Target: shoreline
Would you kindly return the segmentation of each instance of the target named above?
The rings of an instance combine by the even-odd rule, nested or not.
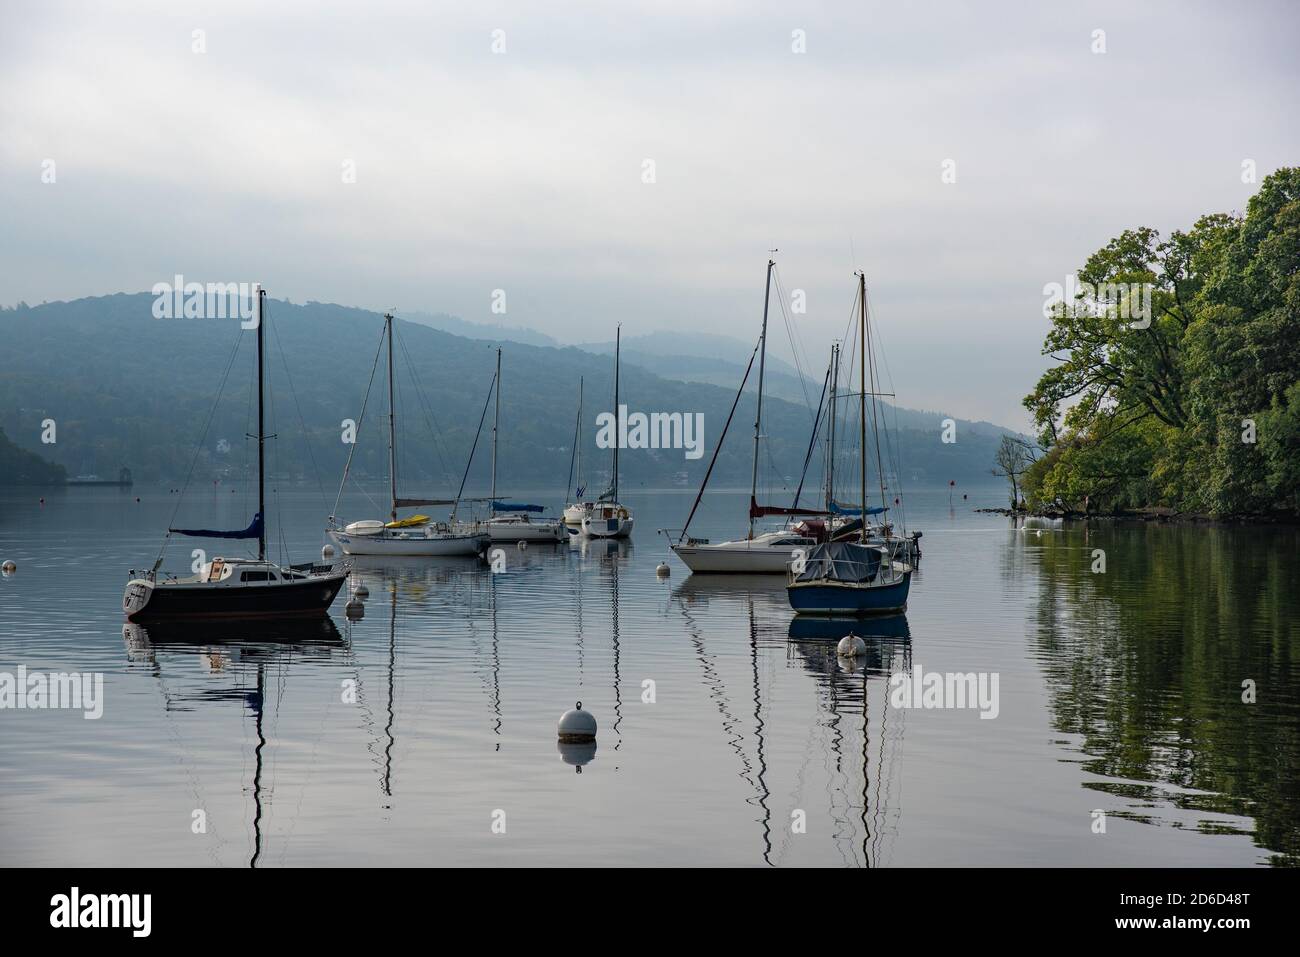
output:
[[[1213,515],[1202,513],[1179,512],[1171,508],[1155,507],[1118,512],[1088,513],[1070,510],[1014,509],[1006,507],[985,507],[973,509],[975,513],[996,514],[1005,516],[1067,521],[1087,521],[1098,520],[1115,522],[1156,523],[1175,525],[1270,525],[1275,526],[1300,525],[1300,514],[1285,513]]]

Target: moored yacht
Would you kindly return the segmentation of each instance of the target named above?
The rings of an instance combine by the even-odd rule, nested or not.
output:
[[[388,394],[388,459],[391,509],[388,521],[362,520],[340,526],[332,514],[325,532],[346,554],[360,556],[444,556],[481,554],[491,541],[488,533],[477,523],[455,521],[455,511],[460,499],[443,499],[399,497],[397,491],[395,406],[393,364],[393,315],[386,312],[384,335],[387,345]],[[398,509],[436,506],[452,505],[452,515],[447,521],[434,521],[427,515],[419,514],[398,520]],[[336,513],[347,480],[356,446],[352,444],[335,505]]]
[[[789,563],[816,545],[820,539],[807,531],[808,523],[766,531],[756,530],[755,520],[768,516],[784,516],[788,524],[796,516],[829,516],[828,511],[798,507],[798,494],[794,507],[760,506],[757,499],[762,420],[767,328],[774,262],[770,258],[767,265],[763,316],[759,339],[736,394],[735,399],[684,527],[669,548],[694,573],[719,573],[782,574]],[[688,536],[688,530],[698,508],[756,358],[758,362],[757,409],[754,427],[753,460],[748,533],[746,538],[716,543]]]
[[[757,534],[752,538],[716,543],[690,538],[672,545],[672,550],[693,573],[735,574],[740,573],[783,574],[791,561],[800,550],[806,554],[818,544],[817,540],[792,529],[780,529]]]
[[[221,617],[236,618],[324,615],[351,571],[347,563],[305,564],[282,566],[267,560],[265,512],[265,453],[263,340],[265,291],[259,286],[253,291],[256,299],[257,383],[258,511],[247,529],[223,530],[169,528],[163,546],[172,534],[211,539],[258,541],[257,558],[214,558],[201,564],[199,573],[183,577],[158,572],[163,560],[162,551],[152,567],[140,576],[132,569],[121,606],[129,621],[164,619]]]
[[[865,274],[859,273],[860,336],[859,445],[859,490],[861,506],[856,511],[841,509],[841,513],[857,514],[859,520],[855,541],[851,535],[818,545],[806,558],[790,562],[787,593],[791,606],[797,613],[819,615],[856,615],[901,611],[906,608],[913,568],[910,564],[895,560],[891,545],[870,542],[868,537],[867,472],[866,396],[871,395],[873,420],[876,400],[874,356],[869,367],[870,333],[866,315],[866,293]],[[876,462],[883,500],[884,496],[884,471],[877,441]]]
[[[630,536],[634,523],[631,511],[619,501],[619,440],[616,436],[613,443],[611,482],[607,490],[593,503],[587,503],[582,506],[579,526],[581,534],[591,537],[612,538],[624,538]],[[621,326],[616,334],[614,393],[614,415],[618,416],[620,399],[619,384],[621,333]],[[566,508],[566,523],[570,512]]]
[[[481,524],[492,542],[524,542],[553,543],[567,540],[568,533],[562,520],[543,516],[545,507],[540,505],[499,501],[497,495],[497,474],[501,387],[501,347],[497,348],[496,374],[494,379],[495,409],[493,427],[490,509],[490,517]]]

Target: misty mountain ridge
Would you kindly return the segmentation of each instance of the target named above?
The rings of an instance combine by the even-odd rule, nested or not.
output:
[[[90,463],[102,474],[128,465],[139,483],[179,483],[195,461],[194,474],[208,481],[248,476],[253,340],[234,320],[154,319],[150,293],[114,295],[0,310],[0,331],[8,346],[0,358],[0,424],[14,443],[76,474]],[[349,449],[339,438],[343,420],[358,419],[384,325],[376,312],[338,305],[267,300],[268,431],[280,436],[269,447],[274,475],[335,487]],[[501,487],[553,487],[560,498],[570,467],[580,377],[584,378],[583,472],[590,492],[608,479],[610,451],[595,447],[595,415],[612,405],[612,358],[580,349],[509,341],[504,348],[499,476]],[[398,320],[396,358],[399,483],[404,494],[456,491],[487,400],[496,360],[493,341],[469,338],[413,321]],[[671,376],[624,358],[621,399],[632,411],[702,412],[706,423],[704,458],[689,461],[679,449],[629,450],[621,458],[624,487],[699,484],[735,396],[743,365],[704,369],[726,382],[691,381],[701,369],[684,369]],[[959,425],[957,444],[942,445],[937,424],[923,431],[904,424],[909,416],[933,416],[900,409],[897,444],[904,482],[987,481],[1000,428]],[[796,484],[808,446],[813,411],[768,392],[764,406],[763,483],[779,494]],[[353,460],[354,476],[376,479],[387,475],[385,365],[380,361]],[[750,381],[715,469],[713,485],[748,486],[752,464],[753,385]],[[482,494],[489,482],[491,410],[465,493]],[[56,444],[40,443],[41,422],[50,417],[59,424]],[[805,487],[817,487],[823,466],[818,448]],[[239,343],[225,392],[214,405],[217,386]],[[195,447],[210,416],[212,424],[196,457]],[[820,392],[821,382],[808,384],[812,403]]]

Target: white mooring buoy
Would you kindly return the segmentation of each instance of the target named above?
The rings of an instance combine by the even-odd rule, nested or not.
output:
[[[527,541],[523,540],[519,540],[517,543],[517,548],[522,551],[522,550],[526,550],[528,546]]]
[[[321,550],[322,559],[327,561],[333,558],[335,554],[335,550],[332,544],[325,544]]]
[[[865,656],[867,649],[866,642],[860,637],[853,634],[850,634],[843,637],[839,642],[837,648],[837,655],[851,658]]]
[[[597,733],[597,722],[593,715],[589,712],[582,710],[582,705],[579,700],[573,709],[565,712],[560,718],[557,731],[560,741],[566,743],[578,743],[594,741]]]
[[[671,570],[669,565],[665,562],[659,564],[656,568],[656,575],[659,577],[669,577]]]
[[[358,600],[353,599],[348,601],[345,607],[345,615],[349,620],[354,621],[361,620],[364,616],[364,604]]]
[[[6,560],[0,567],[0,572],[6,577],[13,575],[16,571],[16,564],[11,560]]]
[[[370,593],[368,587],[363,583],[358,584],[353,593],[355,598],[360,599],[368,598]]]

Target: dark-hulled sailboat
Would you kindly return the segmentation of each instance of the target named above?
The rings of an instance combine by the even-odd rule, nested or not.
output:
[[[202,565],[198,574],[182,577],[158,572],[163,559],[161,551],[152,568],[139,578],[133,569],[123,597],[123,610],[130,621],[188,618],[255,618],[324,615],[351,572],[349,563],[277,565],[266,558],[264,385],[263,356],[263,289],[255,287],[257,328],[258,474],[258,510],[247,528],[234,531],[169,528],[163,547],[172,534],[224,540],[258,540],[257,558],[213,558]]]
[[[871,542],[865,517],[868,513],[866,483],[867,465],[866,396],[871,393],[874,417],[875,391],[868,381],[869,326],[867,322],[865,274],[859,273],[861,388],[859,392],[860,460],[860,503],[856,513],[862,518],[857,527],[857,542],[841,539],[817,545],[802,563],[791,563],[787,591],[791,607],[799,614],[850,616],[906,610],[913,566],[896,560],[888,543]],[[881,483],[882,499],[884,488],[883,466],[877,445],[877,469]],[[851,510],[843,509],[842,513],[851,514]]]

